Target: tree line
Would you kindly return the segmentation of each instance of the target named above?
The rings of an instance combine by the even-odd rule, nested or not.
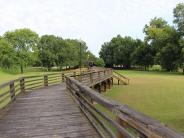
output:
[[[38,67],[44,67],[48,69],[49,71],[52,67],[56,67],[61,70],[62,68],[79,67],[79,65],[86,66],[88,60],[89,61],[93,61],[96,65],[100,66],[104,66],[104,64],[103,60],[96,57],[89,51],[87,46],[85,42],[81,40],[73,39],[64,39],[58,36],[52,35],[44,35],[40,37],[37,33],[27,28],[22,28],[24,29],[17,29],[13,31],[9,31],[5,32],[3,36],[0,37],[0,67],[3,68],[7,69],[12,68],[20,68],[21,73],[25,72],[24,71],[24,68],[31,66]]]
[[[163,18],[159,18],[155,17],[147,24],[145,26],[143,30],[145,36],[144,40],[136,39],[131,38],[133,37],[127,36],[123,37],[119,35],[115,37],[109,42],[105,42],[101,47],[100,56],[104,61],[107,67],[112,67],[121,66],[125,69],[129,69],[132,67],[141,67],[145,69],[153,65],[161,65],[162,69],[169,71],[175,71],[179,68],[184,68],[184,3],[180,3],[174,8],[173,13],[174,18],[172,26],[167,23]]]

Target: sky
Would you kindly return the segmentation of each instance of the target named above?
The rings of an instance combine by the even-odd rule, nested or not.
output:
[[[183,2],[183,0],[0,0],[0,35],[2,35],[7,31],[11,31],[20,28],[29,28],[34,31],[38,33],[40,36],[46,34],[53,34],[65,38],[81,39],[85,41],[90,51],[97,56],[103,43],[111,40],[111,39],[119,34],[122,36],[130,36],[134,38],[144,39],[143,29],[145,25],[154,17],[161,17],[165,19],[169,24],[172,24],[173,18],[173,8],[179,3]]]

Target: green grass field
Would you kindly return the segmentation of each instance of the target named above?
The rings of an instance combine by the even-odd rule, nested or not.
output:
[[[120,71],[118,72],[130,78],[130,85],[124,86],[126,85],[113,85],[115,86],[104,95],[111,97],[113,99],[126,104],[133,108],[146,114],[166,124],[170,127],[174,128],[180,131],[184,132],[184,76],[180,74],[176,73],[155,72],[133,71]]]
[[[35,75],[47,74],[47,73],[49,74],[50,72],[46,72],[34,71],[32,72],[30,71],[23,74],[18,74],[3,72],[5,71],[0,70],[0,85],[2,84],[18,78],[22,76],[26,76]],[[10,100],[9,97],[8,99],[1,103],[1,101],[0,104],[0,109],[6,105]],[[9,88],[8,86],[2,89],[0,89],[0,94],[7,91]],[[0,99],[0,101],[4,98],[2,96]]]
[[[48,73],[50,72],[27,72],[23,74],[12,74],[4,72],[0,70],[0,84],[2,84],[11,80],[13,80],[22,76],[37,75],[39,75]]]

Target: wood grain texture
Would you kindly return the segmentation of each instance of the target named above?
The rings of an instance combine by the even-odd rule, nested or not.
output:
[[[38,138],[74,138],[72,137],[79,138],[96,138],[100,137],[99,135],[79,108],[77,104],[75,103],[67,92],[64,84],[52,86],[30,92],[25,94],[21,94],[16,100],[16,101],[11,108],[5,115],[0,118],[0,138],[25,138],[29,137]]]

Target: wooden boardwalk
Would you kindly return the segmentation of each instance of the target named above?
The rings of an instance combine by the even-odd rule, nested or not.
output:
[[[66,92],[65,84],[60,84],[62,85],[58,85],[47,87],[30,92],[21,95],[17,98],[15,103],[13,104],[11,108],[4,116],[0,118],[0,138],[26,138],[30,137],[35,138],[74,138],[72,137],[79,138],[96,138],[100,137],[96,130],[85,116],[81,111],[78,106],[73,100],[67,91]]]
[[[118,79],[118,85],[121,81],[125,85],[129,84],[129,79],[109,69],[105,69],[103,70],[89,71],[76,74],[76,72],[70,73],[57,73],[35,76],[29,76],[16,79],[1,85],[0,86],[0,138],[75,138],[118,138],[132,138],[136,137],[145,138],[184,138],[184,134],[180,134],[157,121],[152,119],[149,117],[130,108],[124,104],[120,104],[105,97],[100,93],[110,89],[113,84],[113,78]],[[3,103],[6,107],[2,108]],[[98,106],[103,108],[98,108]]]

